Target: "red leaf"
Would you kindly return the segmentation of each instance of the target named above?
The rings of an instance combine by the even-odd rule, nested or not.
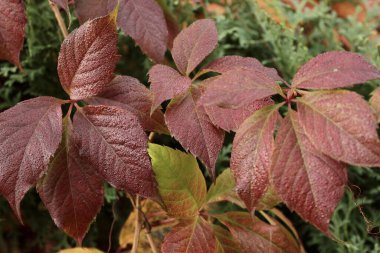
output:
[[[260,199],[269,187],[269,173],[274,146],[274,133],[276,125],[280,118],[278,111],[279,105],[268,106],[256,112],[243,123],[239,128],[234,139],[231,158],[231,169],[236,180],[236,189],[240,197],[245,203],[246,207],[251,211],[255,209]]]
[[[58,62],[58,73],[62,86],[69,95],[71,99],[78,100],[99,94],[112,80],[114,76],[113,73],[118,60],[117,49],[117,38],[116,27],[112,16],[105,16],[87,22],[74,31],[66,38],[61,47]]]
[[[195,22],[187,28],[182,31],[175,39],[173,45],[172,51],[172,55],[177,67],[181,73],[188,76],[204,59],[207,56],[214,50],[217,45],[218,40],[218,36],[216,27],[214,21],[207,19],[203,19]]]
[[[199,217],[193,220],[186,220],[182,221],[177,225],[165,236],[161,250],[162,250],[162,253],[215,253],[216,247],[215,238],[213,234],[211,226],[201,217]]]
[[[230,108],[239,108],[260,99],[266,98],[277,93],[278,85],[275,80],[268,76],[259,69],[242,69],[244,68],[228,71],[209,83],[205,92],[200,102],[206,106],[215,105]]]
[[[223,144],[224,136],[224,132],[213,125],[207,115],[202,105],[196,105],[201,93],[198,87],[192,87],[188,93],[180,97],[173,99],[166,110],[165,117],[168,128],[172,134],[180,143],[184,148],[190,150],[191,153],[200,158],[200,159],[207,167],[211,176],[215,179],[215,163]]]
[[[76,15],[78,18],[81,24],[82,24],[89,20],[104,16],[111,12],[115,7],[117,3],[117,0],[75,0],[75,9]]]
[[[372,65],[360,55],[355,53],[342,51],[337,51],[333,52],[329,52],[321,54],[312,59],[300,68],[293,79],[293,86],[298,88],[315,89],[331,89],[349,86],[366,82],[372,80],[380,78],[380,72],[376,67]]]
[[[19,68],[22,68],[19,60],[20,52],[23,48],[24,38],[26,23],[27,22],[24,8],[23,1],[19,0],[1,0],[0,3],[0,60],[6,60],[14,64]]]
[[[21,219],[20,203],[27,191],[34,186],[47,170],[50,159],[54,154],[60,143],[62,130],[62,114],[60,101],[51,97],[40,97],[22,102],[10,109],[0,114],[0,158],[0,191],[2,195],[6,197],[20,221]]]
[[[377,122],[380,123],[380,87],[379,87],[373,91],[371,95],[372,95],[371,100],[370,98],[370,103],[375,110],[377,114]]]
[[[270,225],[260,220],[256,217],[252,218],[250,214],[245,212],[228,212],[221,215],[216,216],[222,223],[228,227],[233,236],[238,242],[244,253],[260,253],[264,252],[279,253],[299,253],[300,250],[293,237],[278,224],[274,225]]]
[[[345,165],[334,160],[316,150],[303,131],[297,119],[297,113],[289,110],[289,114],[285,119],[277,135],[271,171],[272,180],[277,193],[291,210],[295,210],[304,220],[308,221],[328,235],[330,235],[329,226],[330,219],[336,206],[341,199],[344,193],[344,187],[347,181],[347,173],[345,169]]]
[[[90,225],[103,204],[103,182],[95,169],[88,165],[79,155],[78,142],[78,137],[73,133],[72,124],[70,118],[66,116],[65,121],[64,132],[62,141],[55,155],[50,164],[48,172],[37,188],[40,196],[57,226],[73,237],[74,237],[80,245]]]
[[[240,248],[237,242],[232,236],[230,232],[226,229],[225,229],[218,225],[213,225],[213,230],[216,240],[217,245],[217,249],[216,253],[243,253],[243,252]]]
[[[152,95],[150,91],[136,79],[128,76],[116,76],[106,89],[99,95],[85,100],[92,105],[105,105],[116,106],[131,112],[137,116],[145,130],[161,133],[167,133],[168,131],[165,125],[163,113],[159,110],[155,110],[151,117],[150,112],[152,105]]]
[[[160,105],[164,101],[175,97],[183,93],[190,87],[192,83],[190,78],[183,76],[175,70],[170,67],[163,65],[155,65],[150,69],[149,74],[149,80],[151,84],[151,89],[153,94],[153,98],[152,111],[156,110]]]
[[[118,17],[118,23],[119,25],[125,33],[132,37],[141,48],[144,53],[145,53],[156,62],[163,62],[165,53],[167,48],[168,36],[168,30],[164,14],[158,3],[154,0],[128,0],[125,4],[120,6],[120,14]]]
[[[364,99],[359,95],[353,92],[340,90],[342,91],[321,91],[308,93],[297,101],[297,105],[300,123],[309,139],[319,151],[336,160],[360,166],[380,166],[380,142],[376,131],[377,125],[375,115]]]
[[[154,179],[151,166],[147,152],[147,138],[136,116],[129,112],[116,107],[108,106],[87,106],[82,108],[75,114],[74,121],[74,129],[80,137],[80,153],[84,158],[93,168],[98,170],[108,182],[116,188],[124,190],[129,193],[138,194],[144,197],[157,197],[156,183]]]
[[[51,0],[54,4],[58,5],[58,6],[66,11],[69,11],[68,2],[68,0]]]

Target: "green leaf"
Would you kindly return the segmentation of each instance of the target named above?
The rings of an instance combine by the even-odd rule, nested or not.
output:
[[[207,203],[219,201],[220,197],[222,197],[227,194],[233,191],[234,191],[235,186],[235,182],[230,169],[229,168],[225,170],[224,170],[222,174],[217,177],[215,184],[212,184],[207,194]]]
[[[152,160],[153,169],[155,174],[158,185],[159,192],[166,207],[167,212],[171,216],[179,218],[186,218],[196,216],[206,199],[206,184],[203,176],[199,168],[196,160],[192,155],[173,149],[155,144],[149,144],[149,154]]]

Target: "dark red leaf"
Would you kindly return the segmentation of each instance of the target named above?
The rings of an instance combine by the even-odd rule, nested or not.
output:
[[[56,152],[54,157],[50,163],[48,173],[39,184],[37,189],[42,200],[54,221],[58,227],[77,240],[80,245],[91,223],[95,218],[100,209],[103,204],[103,181],[95,169],[87,164],[80,156],[78,145],[78,138],[73,131],[70,118],[66,115],[64,129],[63,138],[59,147]]]
[[[110,13],[115,7],[117,3],[117,0],[75,0],[75,11],[78,18],[81,24],[82,24],[89,20],[104,16]],[[124,0],[119,1],[124,3]]]
[[[113,73],[118,60],[117,49],[117,37],[115,21],[113,16],[105,16],[87,22],[74,31],[66,38],[61,47],[58,62],[58,73],[62,86],[69,95],[71,99],[78,100],[90,97],[98,94],[111,82],[114,77]]]
[[[39,179],[46,173],[50,159],[54,154],[60,143],[62,132],[62,119],[61,102],[55,98],[49,97],[40,97],[22,102],[10,109],[0,114],[0,192],[8,201],[20,220],[21,218],[20,203],[27,191],[36,184]]]
[[[129,193],[136,194],[146,197],[157,197],[157,192],[156,185],[147,151],[147,137],[139,122],[138,118],[131,113],[117,107],[107,106],[86,106],[78,111],[74,117],[74,130],[80,137],[80,155],[95,169],[99,171],[108,182],[116,188],[124,190]]]
[[[207,56],[214,50],[217,45],[218,40],[218,36],[216,27],[214,21],[207,19],[202,19],[204,20],[199,20],[190,25],[189,27],[184,29],[175,39],[173,44],[172,53],[173,58],[179,71],[183,74],[188,76],[204,59]]]
[[[223,144],[224,136],[224,132],[213,125],[206,113],[202,105],[197,105],[197,102],[201,94],[201,90],[196,87],[191,87],[191,90],[186,94],[180,97],[173,99],[169,105],[165,114],[166,123],[172,135],[180,142],[182,146],[200,159],[207,167],[211,176],[215,179],[215,163]]]
[[[27,22],[24,7],[23,0],[1,0],[0,3],[0,60],[6,60],[14,64],[21,69],[19,58],[23,46],[26,23]]]
[[[153,114],[150,117],[150,112],[152,105],[152,95],[150,91],[136,79],[128,76],[117,76],[102,93],[97,96],[87,99],[88,103],[95,105],[105,105],[116,106],[129,111],[136,115],[139,119],[143,127],[147,131],[152,131],[160,133],[167,133],[168,131],[165,125],[163,113],[159,110],[155,110]]]
[[[265,107],[257,111],[242,124],[239,128],[234,139],[231,157],[231,169],[236,180],[236,189],[240,197],[245,203],[246,207],[251,211],[255,209],[260,199],[269,188],[269,172],[271,164],[271,160],[274,148],[274,133],[276,125],[280,118],[278,111],[279,105],[274,105]]]
[[[344,193],[344,187],[347,181],[347,173],[345,169],[345,165],[334,160],[316,150],[307,137],[304,132],[298,121],[296,112],[290,110],[288,115],[285,119],[277,135],[275,143],[275,148],[271,173],[273,184],[277,193],[290,209],[296,211],[304,220],[308,221],[328,235],[330,235],[329,226],[330,219],[336,206],[341,199]]]
[[[166,235],[161,249],[163,253],[215,253],[216,247],[215,238],[213,234],[211,226],[201,217],[199,217],[194,219],[182,221],[177,225]]]
[[[243,252],[240,248],[237,242],[232,236],[230,232],[226,229],[225,229],[218,225],[213,225],[212,227],[216,240],[217,248],[216,253],[243,253]]]
[[[175,70],[170,67],[163,65],[158,64],[152,67],[149,72],[149,80],[151,84],[151,89],[153,94],[153,98],[152,111],[156,110],[160,105],[164,101],[175,97],[183,93],[190,87],[192,83],[190,78],[183,76]]]
[[[353,92],[340,90],[342,91],[327,91],[311,92],[296,101],[300,124],[304,129],[305,133],[310,139],[310,140],[319,151],[339,161],[360,166],[380,166],[380,142],[376,131],[377,125],[375,114],[366,101],[359,95]]]
[[[337,51],[333,52],[329,52],[321,54],[314,58],[301,67],[294,77],[292,86],[299,88],[314,89],[331,89],[355,85],[376,79],[380,79],[380,71],[360,55],[355,53],[342,51]]]

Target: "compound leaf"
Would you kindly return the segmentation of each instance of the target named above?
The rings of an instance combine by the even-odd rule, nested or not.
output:
[[[187,90],[192,84],[191,79],[187,77],[182,75],[172,68],[167,66],[158,64],[152,67],[149,72],[149,80],[151,84],[151,90],[153,94],[153,98],[152,111],[156,110],[160,105],[164,101],[175,97],[181,94]]]
[[[58,60],[58,72],[61,84],[65,91],[69,94],[71,99],[78,100],[90,97],[98,94],[111,82],[114,77],[114,71],[118,60],[117,49],[117,37],[115,21],[113,16],[108,15],[87,22],[71,33],[64,41],[61,47]]]
[[[168,131],[165,124],[163,113],[159,110],[155,110],[151,116],[150,114],[152,103],[152,95],[149,89],[148,89],[135,78],[127,76],[116,76],[110,84],[99,94],[97,96],[86,99],[87,102],[94,105],[105,105],[116,106],[129,111],[136,115],[139,119],[143,127],[147,131],[152,131],[160,133],[167,133]]]
[[[276,123],[281,119],[277,109],[282,105],[267,106],[262,109],[257,111],[242,124],[238,130],[234,139],[233,144],[231,158],[231,169],[236,180],[236,189],[240,197],[245,203],[246,207],[251,211],[256,207],[260,199],[269,188],[269,172],[271,164],[271,160],[274,148],[274,134]]]
[[[336,160],[360,166],[380,166],[380,142],[376,131],[377,125],[375,115],[364,99],[358,94],[353,92],[340,90],[341,91],[321,91],[308,93],[297,101],[297,107],[299,118],[299,123],[304,129],[305,133],[316,148],[322,152]]]
[[[344,193],[344,187],[347,181],[347,174],[345,165],[332,159],[316,150],[305,134],[299,123],[296,112],[290,110],[289,115],[285,118],[276,138],[271,173],[273,184],[277,193],[290,209],[296,211],[304,220],[308,221],[328,235],[331,235],[328,227],[331,217],[336,206],[341,199]]]
[[[380,87],[376,89],[370,94],[372,95],[370,101],[370,103],[375,110],[377,114],[377,122],[380,123]]]
[[[216,249],[216,245],[215,238],[213,234],[211,226],[201,217],[196,218],[191,220],[183,220],[177,225],[165,236],[162,247],[161,249],[163,253],[214,253]]]
[[[51,97],[40,97],[21,102],[0,114],[0,158],[0,192],[8,201],[19,219],[21,219],[20,203],[27,191],[45,174],[48,169],[48,163],[58,147],[61,140],[62,130],[62,120],[61,101]]]
[[[293,79],[293,87],[311,89],[331,89],[349,86],[366,82],[372,80],[380,78],[380,71],[360,55],[356,53],[341,51],[335,51],[321,54],[312,59],[300,68]]]
[[[0,3],[0,60],[6,60],[14,64],[21,69],[21,65],[19,60],[20,52],[23,48],[25,31],[27,21],[24,8],[24,4],[22,0],[7,0],[9,1],[2,0]]]
[[[132,194],[138,194],[144,197],[151,198],[157,197],[156,183],[153,174],[147,151],[147,137],[137,117],[130,112],[113,106],[86,106],[79,109],[74,117],[74,130],[80,138],[80,155],[95,169],[112,185],[117,188]]]
[[[56,152],[49,166],[49,170],[37,187],[38,192],[43,202],[49,211],[51,216],[58,227],[77,240],[78,244],[80,245],[92,221],[93,221],[103,204],[103,182],[97,171],[87,164],[80,156],[78,145],[78,138],[73,131],[71,121],[69,115],[65,117],[63,135],[61,143]]]
[[[214,21],[207,19],[203,19],[195,22],[180,32],[173,42],[172,55],[178,69],[183,75],[189,75],[204,59],[207,56],[214,50],[217,45],[218,40],[218,36],[216,27]]]
[[[149,149],[148,151],[152,161],[153,168],[158,184],[159,192],[167,211],[170,216],[182,218],[195,217],[206,200],[206,184],[203,176],[199,168],[196,159],[191,154],[187,154],[183,152],[155,144],[149,144]]]

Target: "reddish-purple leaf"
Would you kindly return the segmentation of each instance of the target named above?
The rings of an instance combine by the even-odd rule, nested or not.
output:
[[[10,109],[0,114],[0,193],[5,196],[20,220],[21,218],[20,203],[27,191],[34,186],[47,170],[49,161],[54,154],[60,143],[62,132],[62,119],[61,102],[57,99],[50,97],[40,97],[22,102]]]
[[[231,108],[239,108],[260,99],[266,98],[277,93],[278,85],[275,80],[268,76],[266,73],[259,70],[242,68],[228,71],[216,78],[207,85],[207,88],[200,102],[206,106],[215,105]]]
[[[62,141],[53,158],[49,166],[48,173],[39,184],[37,189],[42,200],[54,221],[58,227],[77,240],[80,245],[91,223],[103,204],[103,181],[95,169],[87,164],[80,156],[78,145],[78,138],[73,131],[70,118],[66,115]]]
[[[380,123],[380,87],[379,87],[373,91],[371,95],[372,95],[371,100],[370,98],[370,103],[371,105],[375,110],[377,114],[377,122]]]
[[[173,45],[172,51],[172,55],[178,69],[181,73],[185,75],[189,75],[204,59],[207,56],[214,50],[217,45],[218,40],[218,36],[216,27],[214,21],[207,19],[202,19],[204,20],[199,20],[190,25],[189,27],[184,29],[175,39]]]
[[[168,131],[165,125],[163,113],[159,110],[155,110],[150,117],[150,112],[152,105],[152,95],[150,91],[136,79],[128,76],[117,76],[102,93],[97,96],[86,99],[90,104],[97,105],[105,105],[116,106],[129,111],[136,115],[139,119],[143,127],[147,131],[152,131],[160,133],[167,133]]]
[[[283,227],[278,224],[274,225],[270,225],[253,216],[246,212],[229,212],[215,216],[225,225],[226,225],[244,253],[260,253],[264,252],[279,253],[299,253],[300,251],[299,247],[294,239]]]
[[[145,53],[156,62],[163,62],[165,53],[167,48],[168,36],[168,30],[164,14],[158,3],[154,0],[128,0],[125,4],[120,6],[120,13],[118,17],[118,23],[124,32],[133,38],[137,44],[141,47],[142,51]]]
[[[216,248],[216,244],[212,229],[210,225],[202,217],[198,217],[190,220],[183,220],[177,225],[165,236],[161,250],[162,250],[162,253],[215,253]]]
[[[201,94],[200,88],[195,87],[191,87],[191,90],[186,94],[180,97],[173,99],[169,105],[165,114],[166,123],[172,135],[180,142],[182,146],[200,159],[207,167],[211,176],[215,179],[215,163],[223,144],[224,136],[224,132],[212,124],[202,105],[197,105],[197,102]]]
[[[278,74],[277,70],[273,68],[269,68],[264,66],[256,59],[251,57],[231,56],[224,56],[224,57],[217,59],[206,66],[201,71],[208,71],[217,72],[222,74],[232,70],[243,69],[254,69],[255,71],[259,71],[264,73],[276,81],[282,81],[282,78]]]
[[[51,0],[54,4],[58,5],[58,6],[66,11],[69,11],[68,2],[68,0]]]
[[[251,211],[255,209],[260,199],[269,188],[269,172],[271,164],[271,160],[274,148],[274,133],[276,125],[280,118],[278,111],[279,105],[274,105],[265,107],[257,111],[242,124],[239,128],[234,139],[231,157],[231,169],[236,180],[236,189],[240,197],[245,203],[246,207]]]
[[[296,112],[290,110],[289,115],[285,118],[276,138],[271,173],[273,184],[277,193],[290,209],[296,211],[304,220],[308,221],[328,235],[330,235],[329,226],[330,219],[336,206],[341,199],[344,193],[344,187],[347,181],[347,174],[345,165],[334,160],[316,150],[303,131],[298,121]]]
[[[192,84],[191,79],[182,75],[172,68],[164,65],[159,64],[152,67],[149,72],[149,80],[151,84],[151,90],[153,94],[153,98],[152,111],[156,110],[160,105],[164,101],[175,97],[181,94],[187,90]]]
[[[82,108],[75,114],[74,121],[74,131],[78,133],[81,142],[80,153],[89,164],[95,169],[99,171],[108,182],[116,188],[124,190],[129,193],[136,194],[146,197],[157,197],[157,192],[156,185],[147,151],[147,137],[136,116],[129,112],[117,107],[107,106],[87,106]]]
[[[14,64],[21,69],[19,58],[23,46],[26,23],[27,22],[24,7],[23,0],[0,0],[0,60],[6,60]]]
[[[81,24],[82,24],[89,20],[104,16],[111,12],[115,7],[117,3],[117,0],[75,0],[75,9],[76,15],[78,18]],[[120,2],[124,2],[123,0]]]
[[[233,238],[230,232],[226,229],[225,229],[218,225],[213,225],[212,227],[216,239],[216,243],[217,247],[216,253],[243,253],[243,252],[240,248],[237,241]]]
[[[331,89],[355,85],[376,79],[380,79],[380,71],[360,55],[355,53],[342,51],[334,51],[321,54],[312,59],[300,68],[293,79],[293,87],[311,89]]]
[[[172,50],[175,37],[180,33],[180,29],[177,21],[175,17],[170,13],[166,13],[165,9],[164,12],[164,13],[168,31],[168,41],[167,46],[169,50]]]
[[[319,151],[336,160],[360,166],[380,166],[380,143],[376,130],[377,126],[375,114],[364,99],[356,93],[348,91],[321,91],[308,93],[297,101],[297,107],[300,123],[310,140]]]
[[[105,16],[87,22],[74,31],[66,38],[61,47],[58,62],[58,73],[63,88],[69,94],[71,99],[78,100],[90,97],[98,94],[111,82],[114,77],[113,73],[118,59],[117,50],[117,37],[115,21],[113,16]]]

